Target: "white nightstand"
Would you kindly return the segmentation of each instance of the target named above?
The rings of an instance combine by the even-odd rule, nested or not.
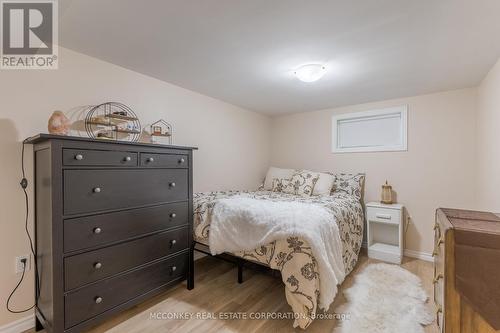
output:
[[[397,204],[388,205],[377,202],[371,202],[366,205],[367,235],[368,257],[397,264],[401,263],[403,255],[403,231],[404,227],[403,218],[403,205]]]

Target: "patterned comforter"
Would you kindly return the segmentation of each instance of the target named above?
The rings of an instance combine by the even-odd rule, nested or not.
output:
[[[284,201],[296,201],[321,205],[331,212],[339,228],[343,251],[343,258],[346,274],[350,273],[356,264],[363,237],[363,224],[364,216],[362,207],[358,199],[348,194],[340,192],[331,195],[304,197],[277,192],[263,191],[225,191],[221,192],[198,193],[194,195],[194,237],[197,242],[208,244],[208,238],[212,209],[218,199],[227,198],[239,195],[261,200]],[[282,240],[278,240],[254,250],[232,253],[236,256],[259,263],[280,271],[285,287],[286,298],[295,315],[294,327],[298,326],[304,329],[313,321],[317,310],[320,277],[317,268],[317,263],[307,243],[298,237],[291,237]]]

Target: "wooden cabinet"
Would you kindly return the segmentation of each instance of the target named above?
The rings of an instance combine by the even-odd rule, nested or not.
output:
[[[434,258],[434,300],[436,307],[436,319],[441,333],[491,333],[500,332],[500,285],[498,281],[500,257],[500,218],[496,215],[491,213],[449,209],[438,209],[436,213],[436,220],[434,228],[435,239]]]
[[[188,279],[188,290],[193,286],[192,220],[193,216],[192,151],[196,148],[135,143],[117,142],[49,135],[39,135],[29,140],[34,146],[35,180],[35,211],[36,268],[39,279],[36,288],[36,312],[37,330],[45,328],[47,332],[82,332],[114,314],[130,307],[158,293],[183,280]]]

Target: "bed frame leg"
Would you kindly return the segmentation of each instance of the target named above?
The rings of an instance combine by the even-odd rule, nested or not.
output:
[[[239,284],[243,283],[243,267],[244,263],[243,260],[239,259],[237,260],[238,274],[238,282]]]
[[[188,270],[187,285],[187,289],[190,290],[194,289],[194,243],[193,241],[193,245],[190,247],[189,252],[189,263]]]

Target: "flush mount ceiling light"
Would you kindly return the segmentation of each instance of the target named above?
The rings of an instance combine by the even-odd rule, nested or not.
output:
[[[310,82],[314,82],[318,80],[323,77],[326,72],[326,68],[324,65],[318,64],[309,64],[300,67],[294,71],[294,74],[300,81],[309,83]]]

